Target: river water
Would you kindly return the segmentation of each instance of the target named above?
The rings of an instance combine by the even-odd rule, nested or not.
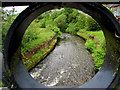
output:
[[[82,85],[88,81],[95,75],[94,64],[92,58],[89,53],[85,48],[85,41],[79,37],[72,35],[64,33],[62,35],[62,40],[60,40],[53,51],[41,62],[33,69],[29,72],[32,77],[39,82],[46,86],[78,86]]]

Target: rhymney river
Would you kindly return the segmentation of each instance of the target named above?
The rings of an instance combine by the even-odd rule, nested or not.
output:
[[[95,75],[94,64],[93,60],[88,51],[86,50],[85,45],[85,41],[81,38],[77,36],[72,35],[64,33],[62,34],[62,38],[58,43],[53,51],[41,62],[33,69],[29,72],[32,77],[39,82],[46,86],[79,86],[87,82],[88,81]]]

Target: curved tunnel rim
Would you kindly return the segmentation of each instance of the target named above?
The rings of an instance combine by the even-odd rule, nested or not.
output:
[[[11,57],[8,52],[12,49],[10,49],[11,45],[10,47],[12,41],[14,41],[12,36],[14,35],[15,31],[16,31],[18,30],[15,30],[18,26],[19,23],[21,25],[23,21],[22,20],[25,19],[34,12],[39,9],[48,5],[49,7],[50,4],[54,5],[52,4],[54,3],[40,3],[42,4],[38,3],[32,6],[35,6],[33,7],[31,6],[24,10],[17,18],[13,23],[10,28],[7,35],[6,40],[4,53],[5,57],[5,62],[6,70],[10,70],[10,66],[9,57]],[[29,87],[33,88],[31,87],[36,88],[34,87],[38,88],[36,87],[40,88],[43,87],[44,88],[48,88],[46,87],[45,87],[39,83],[35,81],[34,80],[34,85]],[[25,85],[20,85],[20,82],[16,81],[16,76],[12,75],[14,76],[15,83],[19,86],[17,87],[24,88],[23,86]],[[25,69],[21,61],[19,62],[18,62],[17,66],[14,67],[18,67],[18,66],[22,68],[20,69]],[[91,3],[89,4],[97,6],[99,4],[97,3]],[[24,74],[28,75],[30,74],[26,74],[28,72],[25,70],[22,71],[27,72]],[[117,22],[115,21],[117,20],[113,19],[113,23]],[[86,88],[86,86],[82,85],[83,87],[81,88]],[[54,4],[58,6],[60,5],[56,3],[55,3]],[[31,86],[31,83],[27,86],[26,86],[27,88],[30,84]],[[109,85],[107,86],[106,87],[106,88],[110,86]],[[118,33],[120,36],[119,30]],[[99,70],[99,72],[97,74],[101,72]],[[15,70],[14,75],[16,72]],[[34,20],[33,18],[32,22]],[[30,78],[30,76],[27,77]],[[114,25],[116,26],[115,23]],[[94,78],[96,75],[93,77]],[[21,20],[19,20],[20,18]],[[120,26],[119,24],[118,26]],[[18,33],[20,32],[16,32]],[[19,70],[18,68],[17,70]],[[32,80],[31,78],[30,80]],[[87,83],[89,83],[88,81]],[[79,88],[78,86],[77,88]],[[44,6],[41,6],[42,5]]]

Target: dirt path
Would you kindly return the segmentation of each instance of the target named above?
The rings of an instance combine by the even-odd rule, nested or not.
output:
[[[79,37],[68,34],[63,33],[63,38],[58,44],[52,52],[40,63],[33,69],[30,72],[31,76],[39,82],[46,86],[79,86],[83,84],[89,80],[95,75],[94,66],[92,58],[89,54],[89,52],[85,49],[84,40],[83,40],[80,38]]]

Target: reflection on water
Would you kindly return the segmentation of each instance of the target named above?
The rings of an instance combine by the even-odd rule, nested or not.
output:
[[[93,77],[95,73],[94,70],[94,65],[92,59],[92,58],[89,54],[89,52],[85,49],[84,40],[76,36],[64,33],[62,34],[62,38],[57,45],[53,51],[39,64],[33,69],[30,72],[31,76],[36,80],[46,86],[79,86],[83,84],[89,80]]]

